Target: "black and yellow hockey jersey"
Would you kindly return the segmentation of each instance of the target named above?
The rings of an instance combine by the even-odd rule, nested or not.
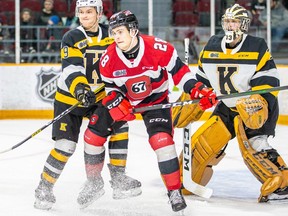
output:
[[[218,96],[232,93],[243,92],[253,90],[264,89],[279,86],[280,83],[278,71],[264,39],[245,34],[244,34],[241,42],[234,48],[230,49],[226,47],[225,39],[223,35],[218,35],[212,36],[200,54],[198,70],[196,75],[197,79],[208,86],[213,88]],[[274,107],[276,99],[277,92],[274,92],[262,95],[268,102],[270,108]],[[223,100],[227,107],[234,107],[238,98],[231,99]]]
[[[79,83],[86,83],[90,85],[92,90],[96,89],[102,82],[99,71],[99,61],[102,54],[106,49],[114,40],[109,36],[108,31],[108,27],[103,25],[99,24],[99,29],[97,33],[89,32],[84,30],[82,26],[80,26],[67,32],[63,37],[61,47],[62,73],[58,81],[57,91],[55,96],[55,100],[66,104],[73,105],[77,103],[77,101],[74,96],[74,92],[75,86]],[[103,88],[103,91],[99,92],[96,97],[97,102],[105,97],[105,92]]]

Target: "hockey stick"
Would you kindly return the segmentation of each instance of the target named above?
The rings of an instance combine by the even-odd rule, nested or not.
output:
[[[61,119],[62,117],[66,115],[79,106],[79,105],[83,102],[79,101],[77,103],[67,109],[50,121],[39,129],[23,140],[17,144],[5,150],[0,151],[0,154],[10,151],[20,146],[41,132],[49,126],[54,123]],[[106,85],[102,84],[94,91],[95,94],[102,90],[105,86]]]
[[[173,102],[165,104],[160,104],[152,105],[144,107],[134,108],[131,111],[134,113],[139,113],[151,110],[162,109],[173,108],[171,107],[181,106],[198,103],[199,101],[199,99],[195,99],[197,100],[192,100]],[[239,97],[247,96],[255,94],[263,94],[277,91],[288,90],[288,86],[278,86],[280,87],[275,87],[266,89],[256,90],[230,94],[217,96],[217,100],[221,100],[228,99],[232,98]]]
[[[183,184],[184,188],[196,195],[206,198],[210,198],[213,192],[213,190],[212,189],[201,185],[193,181],[192,176],[191,178],[192,168],[192,157],[194,156],[189,154],[193,154],[191,150],[192,149],[191,142],[191,135],[192,137],[191,128],[191,123],[190,123],[185,127],[183,129],[183,157],[182,166]],[[189,66],[189,38],[185,38],[184,40],[185,58],[185,64]]]

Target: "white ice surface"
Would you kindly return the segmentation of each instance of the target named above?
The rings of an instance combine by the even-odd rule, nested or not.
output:
[[[83,211],[79,209],[76,200],[79,192],[85,180],[82,133],[81,133],[78,146],[75,153],[68,162],[54,189],[57,201],[53,208],[49,211],[38,210],[33,208],[34,196],[34,191],[38,184],[43,166],[50,151],[55,143],[50,138],[51,126],[46,129],[19,147],[11,151],[0,155],[0,216],[34,216],[38,215],[75,216],[160,216],[178,215],[172,211],[168,201],[165,188],[160,177],[155,154],[149,146],[143,121],[135,121],[130,123],[130,142],[127,169],[127,174],[141,181],[143,193],[139,197],[123,200],[113,200],[109,180],[110,179],[107,166],[104,167],[103,174],[105,181],[105,195]],[[186,216],[221,216],[225,215],[242,216],[268,216],[273,215],[280,216],[288,214],[288,203],[258,204],[257,200],[261,184],[256,179],[247,169],[241,157],[237,143],[234,138],[229,144],[226,150],[226,156],[214,170],[214,175],[208,186],[214,190],[212,198],[206,200],[193,196],[185,196],[188,206],[185,211]],[[46,124],[49,120],[0,120],[0,151],[15,145]],[[288,162],[288,146],[287,141],[288,126],[277,125],[276,137],[268,141],[277,149],[286,162]],[[182,147],[182,133],[181,129],[175,129],[175,140],[178,153]],[[199,122],[192,125],[193,131],[204,122]],[[82,125],[82,132],[84,131],[87,121]],[[106,163],[108,158],[106,153]]]

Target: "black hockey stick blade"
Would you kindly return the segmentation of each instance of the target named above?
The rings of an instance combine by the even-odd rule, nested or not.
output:
[[[161,109],[165,109],[174,107],[179,106],[183,106],[191,104],[199,103],[200,100],[198,99],[194,100],[180,101],[164,104],[159,104],[148,106],[136,108],[133,108],[132,111],[134,113],[139,113],[151,110]],[[223,100],[227,99],[232,98],[247,96],[255,94],[262,94],[279,91],[286,90],[288,90],[288,86],[281,86],[277,87],[274,87],[266,89],[256,90],[230,94],[217,96],[218,101],[219,100]]]
[[[54,123],[61,119],[61,118],[69,113],[81,104],[82,102],[78,101],[80,102],[78,102],[64,111],[53,119],[43,126],[36,131],[20,142],[13,146],[4,150],[0,151],[0,154],[11,151],[12,150],[20,146],[41,132],[49,126]],[[102,90],[105,86],[106,85],[102,84],[94,91],[95,94]]]

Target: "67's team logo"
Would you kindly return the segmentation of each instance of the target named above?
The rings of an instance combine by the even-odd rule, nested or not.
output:
[[[40,72],[37,74],[38,78],[37,92],[41,99],[48,102],[53,102],[57,88],[57,81],[61,73],[61,66],[59,69],[51,68],[47,69],[42,67]]]

